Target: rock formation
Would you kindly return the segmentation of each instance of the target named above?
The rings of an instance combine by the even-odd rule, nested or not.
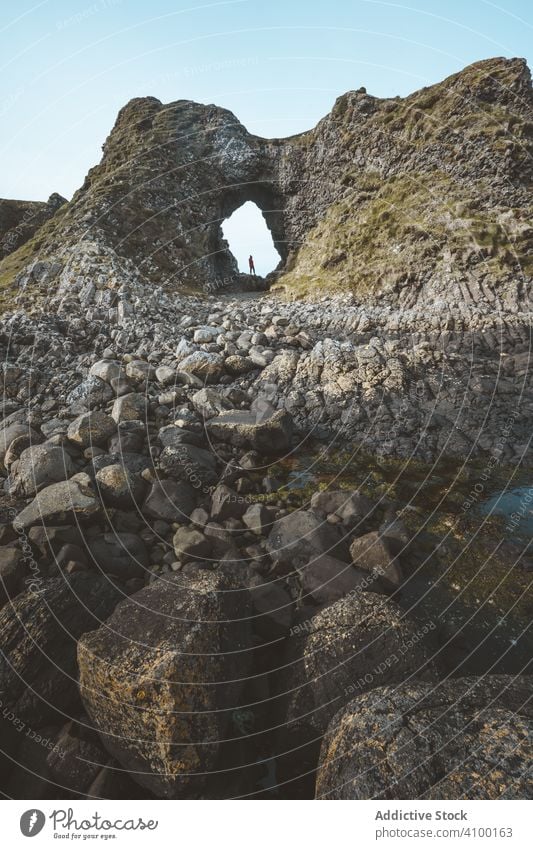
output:
[[[529,69],[522,59],[492,59],[477,63],[448,79],[404,98],[379,99],[359,90],[340,96],[331,112],[311,131],[284,139],[265,139],[251,135],[229,111],[184,100],[165,105],[153,97],[133,99],[122,109],[104,147],[102,162],[92,169],[62,214],[34,245],[0,268],[0,278],[10,284],[18,272],[18,284],[46,282],[48,292],[73,282],[82,271],[89,240],[131,262],[141,277],[176,293],[188,288],[213,290],[236,277],[236,264],[222,237],[221,223],[246,201],[255,201],[262,211],[281,258],[282,287],[298,296],[324,290],[349,290],[362,302],[386,301],[406,306],[435,300],[448,304],[464,300],[512,307],[527,301],[530,282],[532,141],[530,117],[533,99]],[[35,259],[48,262],[45,275],[28,274]]]

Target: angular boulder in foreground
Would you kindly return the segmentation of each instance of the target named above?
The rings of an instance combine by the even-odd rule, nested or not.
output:
[[[232,592],[226,579],[215,573],[201,570],[193,576],[181,574],[160,580],[122,602],[107,623],[96,631],[84,635],[79,644],[80,683],[83,701],[107,749],[130,772],[137,782],[161,797],[193,797],[202,793],[210,773],[216,770],[218,757],[233,713],[238,709],[251,658],[249,628],[245,618],[250,614],[248,592]]]
[[[394,687],[380,687],[353,700],[332,720],[322,746],[316,786],[316,798],[328,799],[530,799],[532,777],[533,677],[489,676],[483,678],[451,679],[436,686],[418,681]]]
[[[251,411],[230,411],[224,412],[206,422],[206,429],[210,437],[216,441],[225,442],[238,447],[250,448],[264,454],[279,454],[287,450],[290,446],[293,430],[293,423],[291,415],[284,410],[279,410],[269,417],[263,419]]]

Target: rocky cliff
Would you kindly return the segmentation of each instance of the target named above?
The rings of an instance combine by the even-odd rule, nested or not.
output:
[[[235,263],[222,237],[221,222],[249,199],[261,208],[281,258],[279,286],[294,297],[339,289],[352,291],[358,300],[412,306],[417,302],[472,302],[513,309],[526,302],[531,278],[531,195],[533,122],[531,76],[524,59],[493,59],[478,63],[436,85],[404,98],[378,99],[362,89],[341,96],[330,113],[310,132],[284,139],[264,139],[250,134],[230,111],[182,100],[165,105],[153,97],[135,98],[122,109],[104,146],[102,160],[88,175],[70,203],[47,226],[0,265],[0,283],[17,291],[42,285],[48,293],[71,293],[87,270],[88,256],[99,255],[101,274],[111,253],[125,263],[124,278],[133,273],[174,293],[221,285],[235,276]],[[40,261],[37,275],[30,273],[36,259]]]

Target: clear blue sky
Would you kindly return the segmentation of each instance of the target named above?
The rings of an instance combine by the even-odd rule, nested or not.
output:
[[[336,96],[364,84],[370,93],[380,96],[402,95],[437,81],[476,60],[496,55],[529,57],[533,32],[533,11],[528,0],[409,0],[405,3],[376,0],[231,0],[208,3],[200,0],[21,0],[4,4],[0,32],[0,149],[0,197],[46,199],[53,190],[70,197],[101,154],[100,148],[114,122],[118,109],[133,96],[154,95],[164,102],[186,98],[230,108],[251,131],[264,136],[288,135],[311,127],[329,111]]]

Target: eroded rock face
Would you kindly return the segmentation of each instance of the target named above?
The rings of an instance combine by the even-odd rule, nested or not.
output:
[[[487,676],[483,678],[462,678],[434,685],[417,681],[393,687],[380,687],[353,700],[332,720],[322,746],[316,789],[317,799],[529,799],[531,782],[531,738],[533,719],[531,700],[533,681],[530,677]]]
[[[246,593],[233,594],[224,579],[214,573],[202,570],[192,577],[182,574],[156,582],[120,604],[106,626],[84,636],[79,643],[80,684],[84,703],[107,748],[140,784],[162,797],[194,796],[201,792],[208,777],[201,774],[213,771],[233,712],[239,708],[242,687],[250,661],[250,640],[247,623],[242,619],[247,615]]]
[[[183,100],[164,105],[154,97],[133,98],[120,112],[105,145],[102,161],[92,169],[39,251],[39,269],[20,267],[20,284],[32,286],[44,277],[49,288],[56,280],[67,294],[83,253],[82,234],[94,235],[104,254],[118,244],[118,254],[139,274],[176,292],[188,285],[210,292],[232,285],[239,272],[223,238],[221,222],[248,200],[260,206],[282,261],[283,285],[298,295],[326,287],[340,289],[352,286],[362,300],[400,302],[403,306],[443,299],[512,304],[525,300],[531,279],[523,262],[531,248],[529,181],[531,174],[531,144],[527,126],[532,104],[530,73],[523,59],[491,59],[476,63],[435,85],[404,98],[377,99],[362,89],[339,96],[331,112],[311,131],[284,140],[255,137],[227,110]],[[114,308],[117,292],[99,293],[91,280],[80,288],[79,297],[86,306],[96,298]],[[119,294],[116,312],[119,322],[127,321],[135,306]],[[405,221],[423,220],[426,239]],[[397,237],[400,247],[394,256],[388,250],[390,239]],[[380,214],[384,205],[392,211],[393,223]]]

